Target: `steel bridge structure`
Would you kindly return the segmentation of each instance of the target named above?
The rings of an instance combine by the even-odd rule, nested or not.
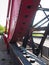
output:
[[[38,56],[40,53],[41,51],[41,57],[42,55],[42,50],[44,42],[47,37],[48,34],[49,36],[49,15],[47,15],[47,12],[49,12],[49,8],[46,8],[42,7],[41,3],[39,2],[42,0],[9,0],[8,3],[9,1],[8,5],[8,9],[6,23],[5,33],[3,35],[4,40],[7,47],[8,52],[10,53],[14,63],[14,65],[28,65],[26,64],[31,65],[47,65],[42,61],[40,61],[42,60],[38,58]],[[33,40],[33,36],[34,38],[33,34],[41,34],[44,36],[41,36],[42,38],[40,43],[37,48]],[[37,24],[34,24],[34,21],[36,17],[36,15],[38,11],[42,11],[44,14],[46,16],[39,21],[35,23]],[[36,31],[46,31],[44,33],[34,32]],[[31,48],[32,52],[28,51],[27,46],[29,46],[29,51],[31,47],[32,49]],[[48,25],[44,27],[42,26],[46,23],[48,23]]]

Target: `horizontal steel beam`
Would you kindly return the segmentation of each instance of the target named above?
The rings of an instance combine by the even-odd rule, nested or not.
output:
[[[49,11],[49,8],[44,8],[38,7],[38,10],[44,11],[42,10],[46,11]]]

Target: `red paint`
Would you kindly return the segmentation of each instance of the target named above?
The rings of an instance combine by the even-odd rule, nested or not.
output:
[[[16,42],[18,38],[19,39],[20,37],[20,39],[27,34],[27,33],[30,28],[29,26],[30,26],[34,17],[37,10],[38,6],[40,2],[40,0],[12,0],[12,4],[10,18],[9,25],[8,36],[7,40],[8,42],[13,41],[11,42]]]
[[[33,19],[36,12],[38,6],[40,2],[40,0],[35,0],[37,1],[33,0],[24,0],[20,1],[18,0],[19,2],[19,4],[15,2],[14,3],[12,14],[11,19],[12,17],[11,22],[12,22],[10,28],[9,40],[13,41],[11,42],[16,42],[17,40],[17,39],[21,38],[26,35],[28,31],[27,30],[31,27],[29,27],[32,22],[32,18]],[[29,10],[29,8],[26,7],[28,7],[31,6]],[[26,14],[26,19],[25,17]],[[14,18],[14,22],[13,20]],[[17,0],[15,0],[15,1],[16,1]],[[21,4],[21,5],[20,6],[20,4]],[[24,23],[25,23],[25,24],[24,25]],[[13,26],[13,24],[14,24],[14,25]]]

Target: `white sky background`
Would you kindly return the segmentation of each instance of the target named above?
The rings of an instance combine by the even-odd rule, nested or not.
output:
[[[38,10],[35,17],[33,25],[40,21],[41,20],[45,17],[45,13],[44,15],[43,11]],[[41,4],[43,8],[49,8],[49,0],[41,0],[40,4]],[[49,24],[47,23],[42,26],[47,26]],[[48,16],[49,14],[49,12],[45,11]],[[47,21],[47,20],[46,18],[43,22]],[[41,22],[39,25],[42,24]],[[49,21],[48,20],[48,22],[49,22]]]
[[[0,23],[3,27],[4,26],[6,25],[6,21],[7,11],[8,4],[8,0],[0,0]],[[44,17],[45,15],[44,16],[43,12],[39,11],[37,15],[37,18],[35,18],[34,24]],[[43,7],[48,8],[49,8],[49,0],[41,0],[41,3]],[[49,12],[47,12],[48,13],[49,15]]]
[[[7,11],[8,1],[9,0],[0,0],[0,25],[5,26],[6,22]]]

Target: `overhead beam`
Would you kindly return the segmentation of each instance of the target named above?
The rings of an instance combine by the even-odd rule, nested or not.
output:
[[[48,8],[44,8],[38,7],[38,10],[44,11],[42,10],[47,11],[49,12],[49,9]]]

